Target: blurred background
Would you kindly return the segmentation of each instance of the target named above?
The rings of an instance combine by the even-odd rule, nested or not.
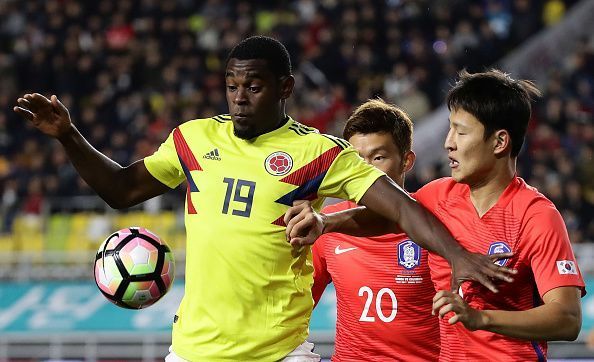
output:
[[[134,0],[0,0],[0,241],[0,361],[83,360],[162,360],[170,343],[171,320],[183,292],[184,268],[183,188],[123,212],[110,210],[77,175],[61,148],[12,113],[17,97],[27,92],[58,95],[69,111],[77,127],[99,150],[124,165],[152,153],[174,127],[185,121],[228,112],[224,92],[223,63],[230,48],[246,36],[257,34],[273,35],[284,43],[291,54],[297,85],[288,105],[290,116],[323,132],[341,136],[343,124],[354,107],[377,95],[405,109],[414,120],[417,163],[405,182],[409,191],[449,171],[442,156],[444,137],[448,126],[444,95],[462,68],[475,72],[496,66],[520,78],[533,79],[545,95],[535,103],[529,134],[519,160],[519,174],[554,202],[563,216],[590,293],[583,299],[584,323],[578,342],[551,344],[550,359],[594,358],[594,165],[594,0],[319,0],[250,1]],[[161,236],[175,251],[178,275],[173,289],[159,304],[142,311],[127,311],[111,305],[100,294],[91,278],[95,249],[113,230],[134,225],[146,227]],[[335,314],[335,299],[330,289],[314,313],[310,334],[325,357],[332,354]]]

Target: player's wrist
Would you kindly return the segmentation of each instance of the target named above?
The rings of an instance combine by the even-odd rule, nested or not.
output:
[[[73,123],[68,123],[70,124],[58,133],[55,137],[59,142],[65,145],[67,143],[73,141],[76,137],[80,135],[77,128],[75,127]]]
[[[323,235],[323,234],[328,232],[328,221],[329,217],[325,214],[323,213],[319,213],[319,219],[321,223],[321,225],[320,234]]]
[[[489,311],[479,310],[473,309],[476,314],[475,320],[477,321],[476,326],[476,330],[489,330],[491,327],[491,318],[488,312]]]

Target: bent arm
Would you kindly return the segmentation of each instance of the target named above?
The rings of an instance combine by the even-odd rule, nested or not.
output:
[[[324,233],[332,232],[336,232],[359,237],[379,236],[391,233],[398,233],[402,232],[399,226],[392,221],[381,216],[371,211],[363,206],[350,209],[324,214]]]
[[[118,209],[132,206],[169,191],[169,187],[160,182],[149,173],[142,160],[137,161],[128,166],[123,167],[94,148],[80,133],[72,124],[71,129],[58,138],[75,168],[88,185],[95,190],[100,197],[107,202],[110,207]]]
[[[452,260],[451,256],[455,254],[460,253],[463,249],[439,220],[434,215],[413,199],[396,184],[386,176],[382,176],[370,187],[361,199],[359,203],[365,206],[373,212],[387,218],[392,222],[398,224],[402,230],[420,246],[441,256],[448,260]]]
[[[582,320],[581,311],[581,302],[580,298],[581,292],[578,287],[559,287],[547,292],[543,297],[544,305],[525,311],[513,311],[491,310],[480,311],[483,325],[480,329],[520,339],[545,341],[562,340],[575,340],[580,332]]]

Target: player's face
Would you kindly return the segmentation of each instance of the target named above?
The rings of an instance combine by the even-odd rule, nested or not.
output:
[[[455,181],[471,185],[471,186],[483,184],[489,180],[493,175],[495,171],[495,163],[497,159],[493,151],[494,136],[484,139],[485,128],[476,117],[462,109],[455,109],[450,112],[450,128],[444,146],[448,152],[449,162],[452,177]]]
[[[393,180],[402,187],[404,176],[404,166],[400,151],[390,134],[382,132],[380,133],[369,133],[367,134],[357,133],[352,136],[348,140],[366,162],[376,167],[384,172]]]
[[[284,120],[284,112],[281,101],[288,97],[286,79],[279,79],[268,69],[267,62],[261,59],[243,60],[233,58],[228,61],[226,72],[226,96],[230,114],[234,125],[234,134],[238,137],[244,139],[250,139],[273,130],[282,125]],[[292,92],[292,84],[290,86]]]

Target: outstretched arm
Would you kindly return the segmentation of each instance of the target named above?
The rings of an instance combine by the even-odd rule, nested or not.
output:
[[[489,256],[468,252],[457,243],[445,227],[436,217],[410,197],[398,186],[385,176],[379,178],[365,193],[360,202],[373,212],[380,215],[390,221],[386,224],[398,224],[402,231],[406,232],[414,241],[422,247],[447,259],[452,268],[451,290],[457,290],[460,284],[467,280],[476,280],[494,292],[498,291],[491,278],[512,282],[511,275],[517,271],[504,267],[499,267],[493,263],[496,259],[512,257],[510,253]],[[333,230],[328,230],[325,226],[331,217],[318,214],[307,204],[300,204],[287,211],[285,218],[288,239],[293,244],[311,244],[320,235],[325,232],[335,231],[348,233],[349,228],[359,230],[366,227],[361,221],[348,220],[349,216],[356,215],[365,210],[355,211],[351,214],[343,213],[338,219],[334,219]],[[395,230],[394,226],[386,225],[387,230]],[[295,213],[297,209],[301,210]]]
[[[439,318],[445,318],[449,312],[455,314],[448,319],[448,324],[462,323],[468,330],[484,330],[516,338],[533,341],[572,340],[576,339],[580,331],[582,322],[581,311],[580,290],[575,287],[560,287],[551,290],[542,296],[544,304],[538,307],[524,311],[478,310],[471,307],[457,294],[447,291],[439,291],[433,299],[433,314],[439,314]]]
[[[17,100],[18,107],[14,107],[14,111],[30,122],[43,133],[56,139],[61,143],[74,166],[82,178],[113,208],[124,208],[129,207],[171,190],[152,176],[146,168],[142,159],[126,167],[123,167],[98,151],[82,136],[71,121],[69,112],[54,94],[50,100],[39,93],[34,94],[27,94]]]
[[[508,268],[498,266],[493,263],[494,259],[488,256],[468,252],[454,239],[446,228],[434,215],[413,199],[388,177],[381,177],[370,187],[361,199],[360,203],[376,213],[388,218],[394,223],[398,224],[403,231],[414,241],[422,247],[430,251],[434,252],[448,260],[452,269],[452,278],[451,289],[455,291],[464,280],[476,280],[493,291],[497,291],[491,277],[510,282],[514,280],[509,276],[515,272]],[[501,254],[497,256],[500,258],[505,254]]]

